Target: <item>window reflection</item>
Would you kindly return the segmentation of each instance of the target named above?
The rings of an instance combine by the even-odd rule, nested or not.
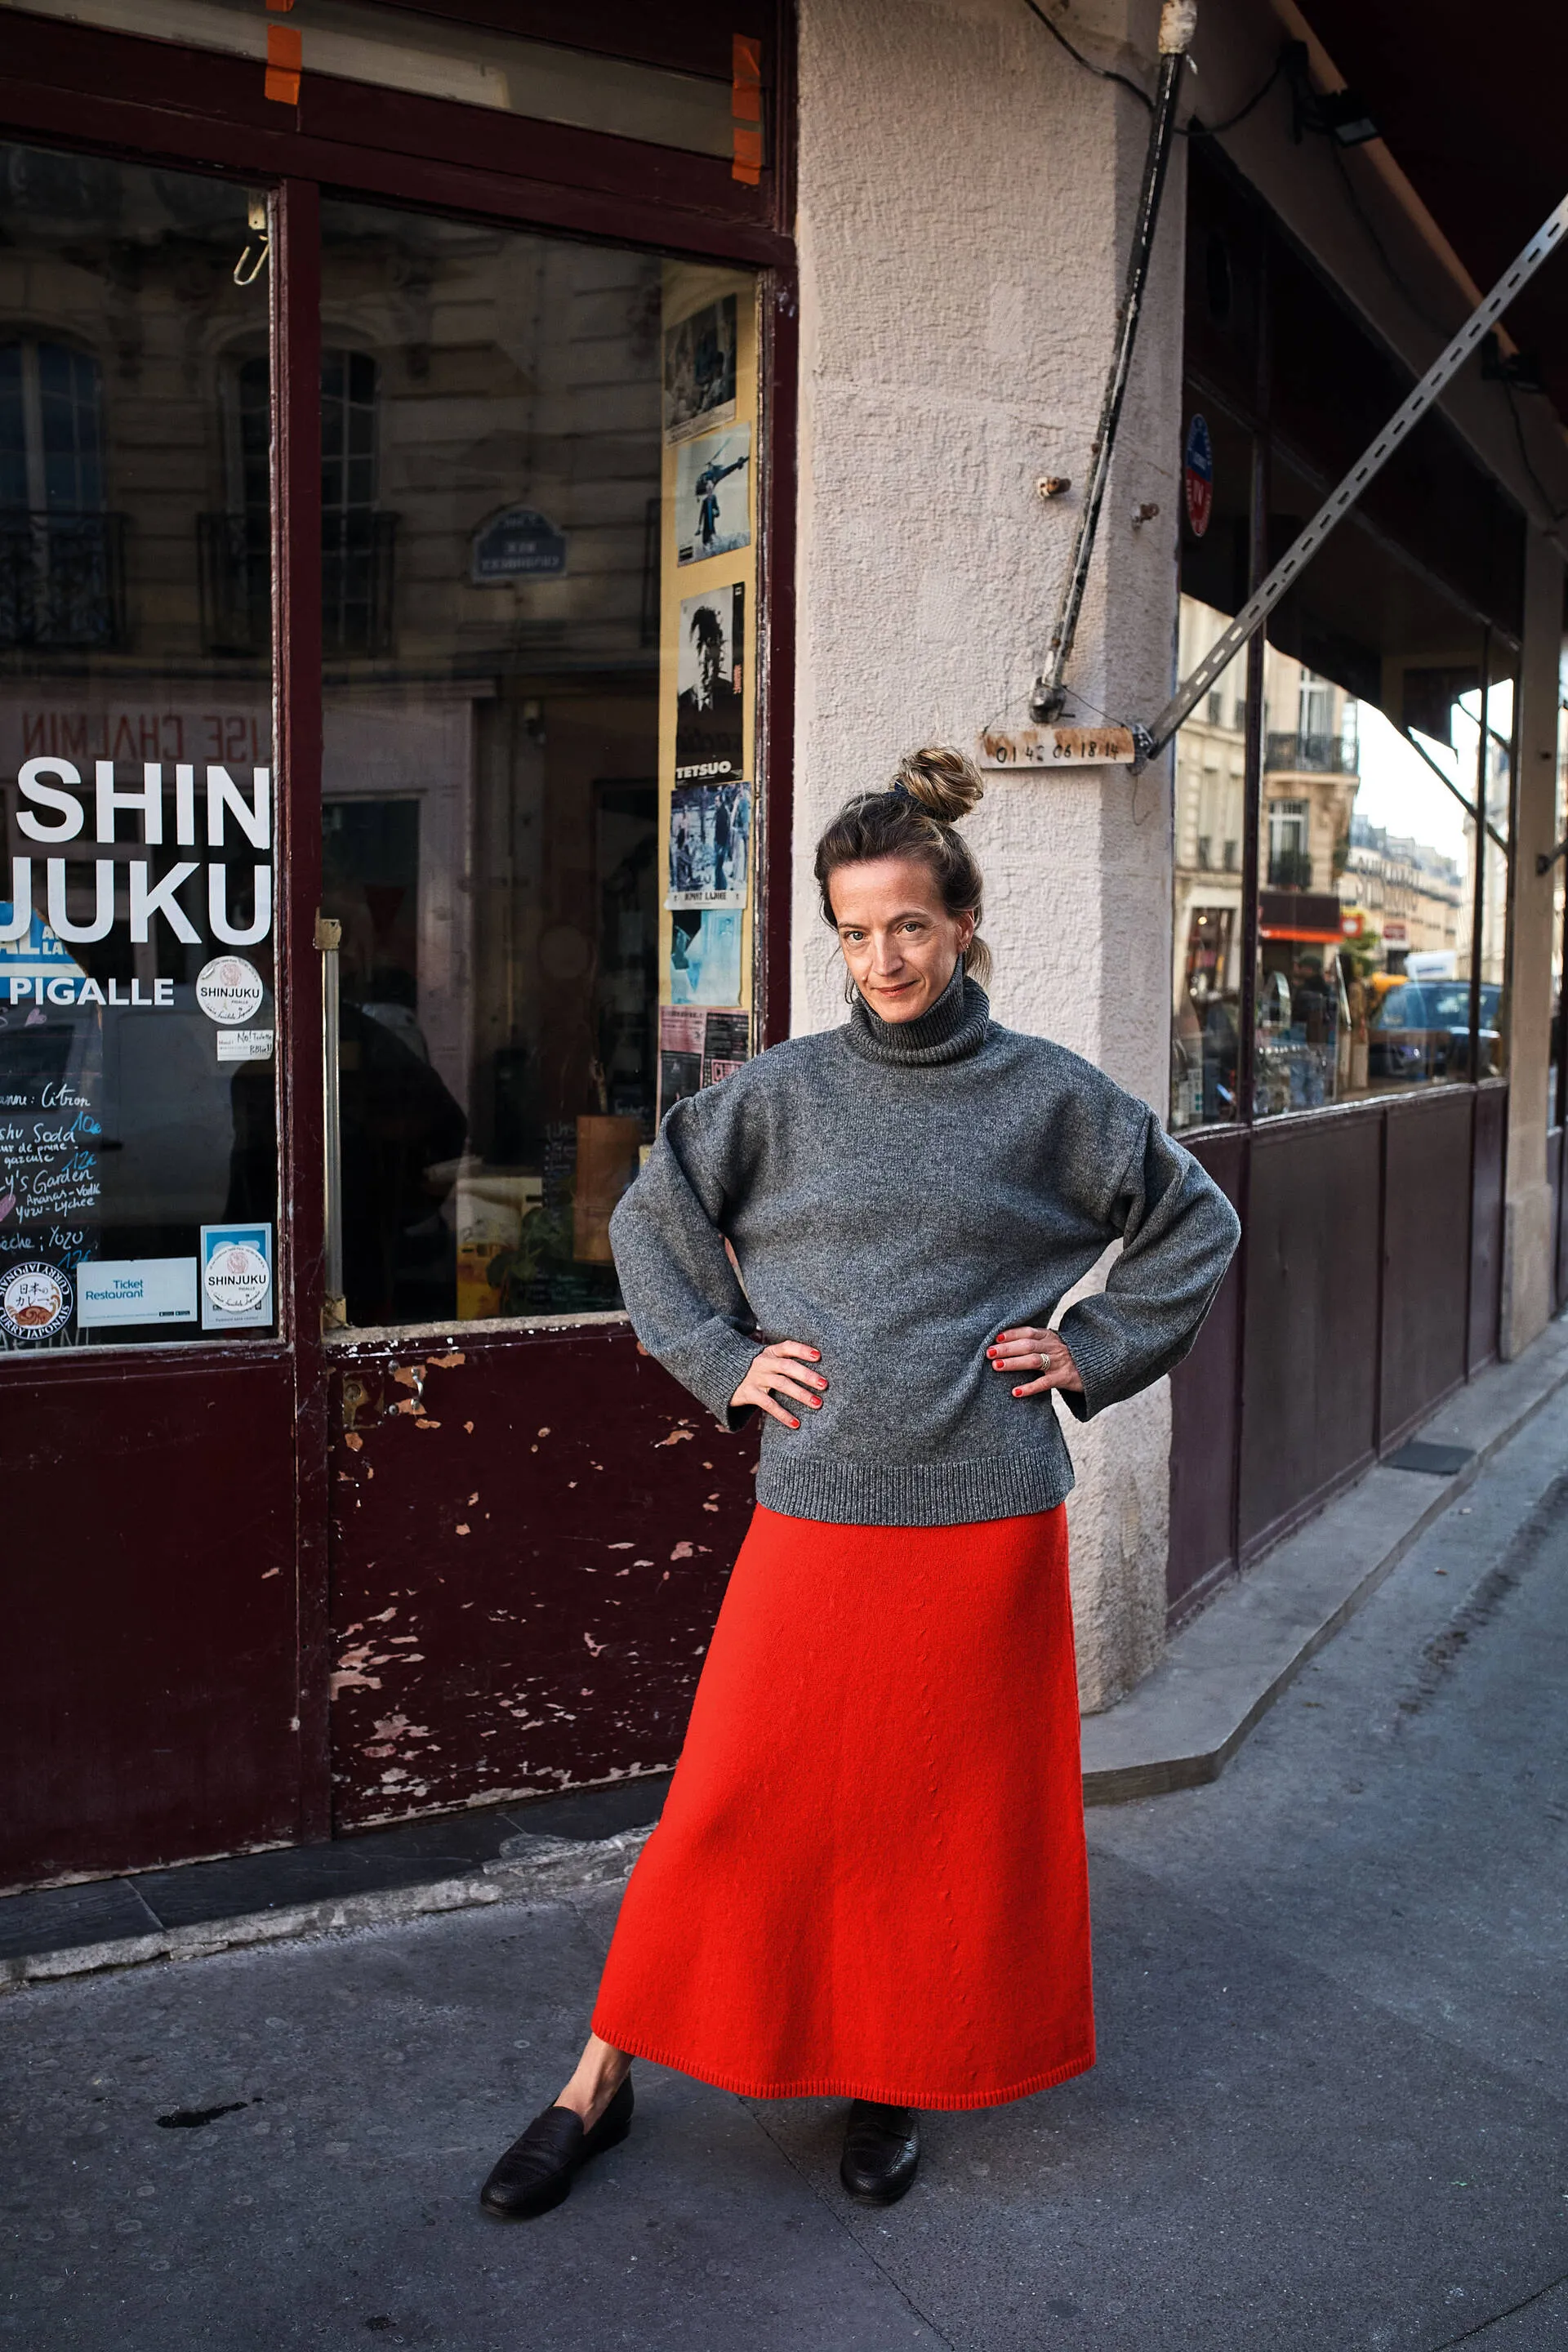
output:
[[[226,540],[214,527],[234,497],[233,394],[245,370],[267,415],[267,284],[237,287],[232,270],[247,237],[247,192],[226,182],[11,145],[0,152],[0,804],[6,850],[0,887],[0,1349],[249,1337],[274,1328],[275,1143],[268,438],[254,449],[247,494],[259,518],[251,572],[238,571],[240,613],[224,608]]]
[[[1243,932],[1242,871],[1245,820],[1246,654],[1237,657],[1177,735],[1175,750],[1174,948],[1170,1124],[1175,1131],[1237,1117],[1237,1086]],[[1179,674],[1190,675],[1229,625],[1228,616],[1190,596],[1180,602]]]
[[[618,1309],[607,1218],[654,1133],[658,1112],[660,914],[670,877],[660,871],[659,524],[666,458],[661,398],[668,266],[656,257],[334,201],[323,207],[323,586],[325,609],[322,910],[340,919],[344,1284],[353,1326]],[[719,1003],[720,937],[691,926],[679,964],[683,981],[707,969],[702,1003]],[[745,545],[746,475],[742,474],[735,528]],[[742,278],[714,273],[731,310]]]

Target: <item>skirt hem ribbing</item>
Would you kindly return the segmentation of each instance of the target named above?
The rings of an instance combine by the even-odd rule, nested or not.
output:
[[[689,2058],[637,2037],[621,2035],[595,2016],[592,2022],[592,2032],[625,2054],[671,2069],[735,2095],[758,2098],[843,2097],[931,2111],[961,2111],[1004,2105],[1053,2088],[1094,2068],[1094,2050],[1008,2086],[972,2093],[938,2093],[873,2086],[847,2077],[825,2076],[782,2083],[764,2083],[694,2063]]]

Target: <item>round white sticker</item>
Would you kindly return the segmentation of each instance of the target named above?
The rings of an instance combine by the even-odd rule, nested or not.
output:
[[[216,1249],[204,1268],[206,1295],[214,1309],[229,1314],[246,1313],[262,1303],[270,1286],[267,1258],[250,1243],[234,1243]]]
[[[198,1006],[210,1019],[226,1025],[249,1022],[263,1003],[265,985],[256,968],[244,957],[226,954],[205,963],[195,982],[195,996]]]
[[[30,1262],[10,1268],[0,1279],[0,1327],[10,1338],[35,1340],[50,1338],[68,1323],[73,1306],[73,1287],[64,1272],[44,1262]]]

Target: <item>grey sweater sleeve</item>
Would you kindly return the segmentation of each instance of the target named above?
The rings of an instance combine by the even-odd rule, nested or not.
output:
[[[1103,1213],[1110,1230],[1121,1235],[1124,1247],[1110,1268],[1103,1293],[1081,1300],[1063,1317],[1059,1330],[1083,1381],[1083,1392],[1056,1391],[1079,1421],[1138,1392],[1169,1372],[1191,1349],[1240,1238],[1240,1223],[1228,1200],[1192,1156],[1168,1139],[1152,1112],[1145,1111],[1141,1132]]]
[[[731,1416],[728,1402],[763,1343],[753,1334],[754,1319],[728,1256],[718,1221],[723,1211],[724,1188],[716,1171],[721,1151],[705,1152],[703,1127],[711,1122],[711,1104],[694,1099],[680,1103],[669,1113],[642,1171],[614,1210],[609,1234],[621,1290],[637,1338],[726,1429],[739,1428],[749,1414]]]

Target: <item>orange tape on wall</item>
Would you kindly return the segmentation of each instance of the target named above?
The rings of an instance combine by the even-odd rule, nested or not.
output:
[[[752,186],[759,184],[763,161],[762,45],[758,37],[737,34],[732,37],[732,178]]]
[[[268,100],[291,106],[298,106],[302,62],[302,37],[298,28],[269,25],[268,28],[267,68],[265,79],[265,95]]]

